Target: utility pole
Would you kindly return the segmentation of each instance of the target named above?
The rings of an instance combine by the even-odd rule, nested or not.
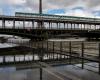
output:
[[[43,14],[42,13],[42,0],[39,0],[39,15]],[[42,76],[43,70],[42,72],[43,68],[42,70],[41,66],[40,64],[40,80],[42,80]],[[43,26],[43,22],[41,20],[38,24],[39,28],[42,28]],[[40,59],[41,62],[43,58],[43,56],[41,56]],[[43,53],[39,53],[42,55]]]
[[[39,15],[43,14],[42,13],[42,0],[39,0]],[[41,21],[39,21],[38,24],[38,28],[42,29],[44,27],[44,23]]]
[[[42,14],[42,0],[39,0],[39,14]]]

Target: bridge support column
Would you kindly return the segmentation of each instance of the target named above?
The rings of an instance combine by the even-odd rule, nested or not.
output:
[[[82,41],[81,47],[82,45],[81,50],[82,55],[81,53],[82,60],[82,64],[81,62],[82,66],[82,69],[84,69],[84,43]]]
[[[44,23],[42,21],[38,21],[40,22],[37,22],[37,28],[39,29],[43,29],[44,27]]]
[[[53,56],[52,54],[54,60],[55,52],[54,53],[55,49],[54,46],[55,48],[54,44],[55,44],[53,40]]]
[[[13,29],[15,29],[15,20],[13,20]]]
[[[83,24],[83,30],[85,30],[85,24]]]
[[[53,23],[51,21],[51,30],[53,26],[52,25]]]
[[[69,27],[68,23],[69,24],[68,22],[67,24],[67,28],[66,29],[70,28]]]
[[[88,30],[90,30],[91,29],[91,25],[89,23],[88,25]]]
[[[97,25],[95,25],[95,31],[97,29]]]
[[[23,20],[23,29],[25,29],[25,20]]]
[[[33,49],[32,50],[33,55],[32,58],[33,56],[33,61],[35,61],[34,57],[35,59],[35,53]]]
[[[5,65],[6,61],[5,60],[6,56],[3,56],[3,62]]]
[[[50,21],[49,23],[49,30],[50,28]]]
[[[87,24],[85,24],[85,30],[89,29],[87,28]]]
[[[82,24],[82,30],[86,30],[84,28],[84,24]]]
[[[82,24],[80,24],[80,27],[82,31]]]
[[[71,27],[71,34],[73,29],[72,26],[73,26],[72,23],[70,23]]]
[[[69,64],[71,64],[72,60],[72,51],[71,42],[69,42]]]
[[[61,27],[60,28],[61,24],[62,23],[59,23],[59,30]]]
[[[56,23],[57,27],[57,30],[59,28],[58,25],[58,23]]]
[[[90,25],[90,31],[92,29],[92,25]]]
[[[94,30],[96,30],[96,25],[94,23]]]
[[[2,28],[5,28],[5,20],[2,20]]]
[[[74,31],[76,29],[75,24],[74,22]]]
[[[42,40],[42,46],[41,44],[42,50],[41,52],[42,56],[41,62],[42,60],[43,62],[44,57],[44,53],[45,55],[43,48],[44,50],[44,44]]]
[[[62,59],[62,42],[60,42],[60,59]]]
[[[14,55],[14,64],[16,61],[16,55]]]
[[[100,74],[100,42],[99,45],[99,66],[98,69],[99,67],[98,71],[99,69],[98,73]]]
[[[42,66],[40,64],[40,80],[42,80],[43,72]]]
[[[47,59],[49,57],[48,52],[48,40],[46,43],[46,49]]]
[[[85,29],[88,30],[88,26],[89,25],[85,24]]]
[[[63,23],[64,24],[64,28],[65,30],[65,25],[67,24]]]
[[[32,29],[34,29],[34,21],[32,21]]]
[[[78,29],[80,29],[79,26],[79,24],[77,24]]]

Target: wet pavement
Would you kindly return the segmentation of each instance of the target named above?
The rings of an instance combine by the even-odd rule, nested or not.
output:
[[[43,69],[42,80],[70,80],[69,78],[72,77],[74,78],[72,80],[100,80],[100,75],[97,73],[91,71],[85,70],[87,69],[82,69],[73,65],[68,65],[66,66],[60,66],[52,68],[54,69],[53,73],[52,70],[49,68],[45,68]],[[13,68],[4,68],[0,69],[0,80],[40,80],[40,71],[39,67],[38,69],[33,69],[21,70],[17,70],[16,72],[16,69],[12,67]],[[89,66],[88,68],[90,68]],[[78,65],[79,67],[79,64]]]

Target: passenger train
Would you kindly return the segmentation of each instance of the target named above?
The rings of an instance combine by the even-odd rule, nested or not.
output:
[[[41,17],[42,18],[55,19],[70,20],[75,20],[88,21],[98,21],[96,22],[100,21],[100,19],[98,18],[93,18],[85,17],[81,17],[69,16],[57,15],[45,14],[31,13],[27,13],[17,12],[16,11],[15,16],[26,17],[33,17],[40,18]]]

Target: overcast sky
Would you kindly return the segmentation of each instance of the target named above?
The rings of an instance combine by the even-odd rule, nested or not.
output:
[[[55,14],[64,15],[75,16],[90,17],[100,17],[100,0],[43,0],[43,13],[48,14]],[[34,13],[38,13],[38,5],[39,1],[37,0],[0,0],[0,14],[5,15],[14,15],[15,12],[27,12]]]

